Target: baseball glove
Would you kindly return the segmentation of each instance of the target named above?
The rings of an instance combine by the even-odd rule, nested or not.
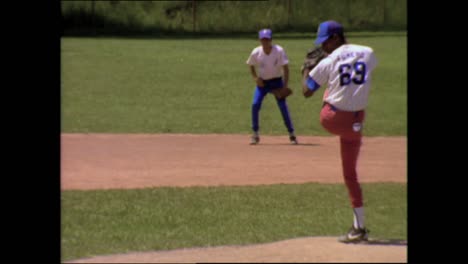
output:
[[[315,48],[309,49],[307,53],[303,64],[301,68],[301,75],[303,75],[306,69],[310,72],[315,66],[319,64],[320,61],[327,56],[327,55],[320,46]]]
[[[271,92],[277,99],[283,99],[289,96],[293,93],[291,89],[288,87],[281,87],[283,88],[272,89]]]

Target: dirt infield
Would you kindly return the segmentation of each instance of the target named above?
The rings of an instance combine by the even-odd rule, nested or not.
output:
[[[289,145],[287,136],[262,136],[260,145],[250,147],[248,135],[139,134],[61,134],[61,190],[78,189],[111,189],[140,188],[164,186],[197,186],[248,185],[316,182],[343,183],[340,163],[338,137],[324,137],[298,136],[299,145]],[[195,262],[406,262],[406,241],[375,241],[367,245],[344,245],[329,237],[319,238],[310,237],[252,246],[230,246],[211,248],[136,253],[81,259],[74,262],[102,263]],[[373,137],[364,138],[358,165],[358,171],[361,182],[407,182],[407,144],[406,137]]]

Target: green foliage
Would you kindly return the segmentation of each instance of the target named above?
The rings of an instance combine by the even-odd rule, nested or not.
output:
[[[338,236],[346,232],[352,223],[352,215],[345,187],[341,184],[313,184],[291,185],[277,185],[242,187],[203,187],[181,188],[159,188],[127,190],[75,191],[62,191],[61,199],[62,259],[68,260],[96,255],[123,253],[133,251],[163,250],[193,247],[263,243],[299,237],[314,236]],[[366,206],[366,222],[371,230],[371,237],[377,239],[407,239],[407,217],[406,184],[389,184],[366,184],[362,185]]]
[[[250,110],[254,85],[245,62],[252,49],[259,44],[255,35],[248,39],[237,38],[171,39],[64,38],[61,43],[61,74],[62,132],[152,133],[250,133]],[[407,92],[406,51],[406,34],[384,34],[375,38],[376,33],[349,34],[349,41],[372,46],[379,61],[372,80],[372,87],[364,131],[367,136],[396,135],[406,135]],[[299,70],[306,52],[313,42],[312,37],[283,38],[275,36],[274,42],[286,48],[290,62],[290,85],[295,93],[287,100],[296,131],[300,135],[329,135],[321,126],[318,118],[322,102],[323,89],[319,90],[314,97],[306,99],[302,96]],[[260,115],[261,134],[282,134],[287,133],[274,97],[269,95],[265,98]]]
[[[407,25],[407,1],[393,0],[385,0],[385,7],[384,20],[385,24],[389,27],[394,29],[399,28],[404,25]]]
[[[96,34],[127,35],[135,34],[155,36],[170,33],[184,34],[193,31],[206,34],[214,34],[238,32],[253,32],[263,27],[269,27],[277,31],[314,31],[321,21],[332,19],[342,22],[346,29],[355,31],[370,30],[406,30],[406,0],[300,0],[270,0],[268,1],[195,1],[195,10],[192,1],[62,1],[61,5],[64,29],[64,35],[92,35]]]

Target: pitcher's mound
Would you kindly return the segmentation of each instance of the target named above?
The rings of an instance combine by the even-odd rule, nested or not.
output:
[[[317,262],[407,262],[407,245],[406,241],[396,240],[371,240],[365,244],[344,244],[337,241],[337,237],[309,237],[307,238],[300,238],[264,244],[245,246],[224,246],[204,248],[179,249],[177,250],[122,254],[107,256],[101,256],[67,262],[70,263],[182,263],[213,262],[309,262],[307,263]]]

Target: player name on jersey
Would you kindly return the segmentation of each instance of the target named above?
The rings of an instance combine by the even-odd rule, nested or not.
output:
[[[344,60],[345,60],[352,57],[364,58],[365,54],[364,52],[350,52],[342,54],[341,54],[337,57],[337,61]]]

